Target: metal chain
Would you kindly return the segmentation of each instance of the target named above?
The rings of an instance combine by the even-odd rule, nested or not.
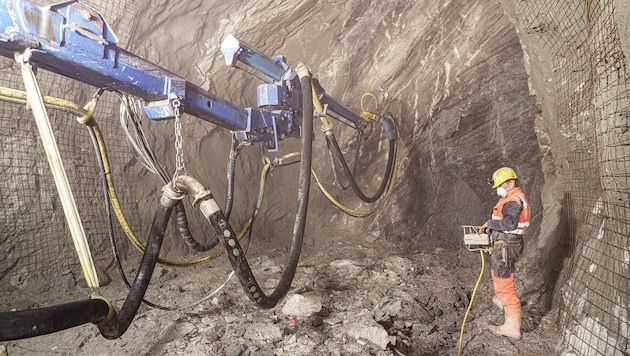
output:
[[[185,167],[182,138],[181,129],[180,110],[181,102],[178,100],[174,100],[172,105],[174,109],[175,115],[175,143],[176,155],[175,160],[176,168],[173,179],[177,178],[180,173],[187,175],[187,172]]]

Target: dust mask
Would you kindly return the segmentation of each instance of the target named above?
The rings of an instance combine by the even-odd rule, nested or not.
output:
[[[496,190],[498,196],[502,197],[506,197],[507,193],[506,189],[502,187],[498,187]]]

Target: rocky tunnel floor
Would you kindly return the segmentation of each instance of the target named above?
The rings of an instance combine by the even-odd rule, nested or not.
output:
[[[142,305],[128,331],[118,340],[105,340],[94,325],[85,325],[50,335],[4,343],[10,355],[348,355],[457,355],[462,322],[481,268],[480,254],[462,248],[452,253],[439,247],[430,253],[414,253],[402,257],[395,247],[386,250],[378,240],[368,244],[332,244],[327,248],[303,254],[291,289],[276,307],[270,310],[259,309],[244,294],[236,276],[206,301],[193,307],[175,311],[164,311]],[[486,271],[473,300],[473,305],[466,321],[463,339],[463,355],[556,355],[560,336],[556,330],[554,313],[545,311],[523,297],[523,339],[517,342],[495,337],[486,330],[488,323],[502,323],[502,312],[491,303],[491,284],[486,263]],[[157,268],[147,298],[157,304],[180,307],[189,305],[217,290],[230,273],[229,264],[221,258],[212,267],[202,266],[192,270]],[[275,289],[287,252],[277,248],[262,254],[252,250],[249,257],[252,268],[262,286],[268,291]],[[102,290],[104,296],[118,295],[113,300],[114,305],[121,306],[127,293],[122,282],[115,280]],[[81,290],[72,300],[84,298],[88,290]],[[52,300],[41,305],[55,304]]]

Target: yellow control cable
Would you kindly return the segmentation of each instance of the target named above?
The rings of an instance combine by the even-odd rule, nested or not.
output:
[[[63,99],[54,97],[46,96],[42,96],[44,103],[53,106],[73,112],[82,116],[88,115],[88,111],[79,105],[73,102]],[[8,88],[0,86],[0,97],[11,99],[13,99],[19,102],[27,102],[27,93],[24,91]]]
[[[364,109],[364,106],[363,101],[366,96],[369,96],[373,98],[375,102],[375,107],[378,107],[378,100],[375,94],[374,94],[370,92],[365,92],[367,93],[362,94],[360,101],[361,112],[360,117],[366,121],[372,121],[377,122],[380,120],[380,116],[377,114],[368,111]]]
[[[80,123],[92,125],[98,144],[104,166],[109,193],[113,209],[123,230],[132,243],[139,251],[143,252],[145,247],[139,240],[131,228],[124,214],[116,193],[111,174],[109,161],[102,133],[98,125],[92,116],[96,105],[90,105],[88,110],[73,102],[63,99],[47,96],[42,96],[44,103],[53,106],[70,111],[81,116],[78,120]],[[197,265],[213,260],[226,253],[222,250],[214,254],[192,261],[174,261],[161,258],[158,258],[158,262],[170,266],[185,267]],[[28,99],[26,91],[17,90],[0,86],[0,98],[4,98],[13,99],[20,102],[27,102]],[[238,237],[239,241],[244,237],[251,225],[251,219],[242,230]],[[91,281],[87,276],[85,281]],[[262,205],[260,201],[257,206]]]
[[[458,352],[458,356],[461,355],[463,344],[462,346],[463,337],[466,321],[472,306],[475,296],[476,292],[484,273],[485,265],[485,259],[483,253],[486,252],[490,252],[492,248],[488,248],[484,250],[480,250],[482,264],[479,276],[476,283],[467,309],[464,318],[462,325],[460,334]]]

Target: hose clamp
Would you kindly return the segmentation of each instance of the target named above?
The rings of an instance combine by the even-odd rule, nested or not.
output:
[[[173,180],[166,185],[162,187],[163,196],[162,197],[170,200],[174,202],[181,200],[186,196],[186,192],[179,190],[175,185]],[[162,204],[166,206],[171,204],[167,203],[168,204]]]

